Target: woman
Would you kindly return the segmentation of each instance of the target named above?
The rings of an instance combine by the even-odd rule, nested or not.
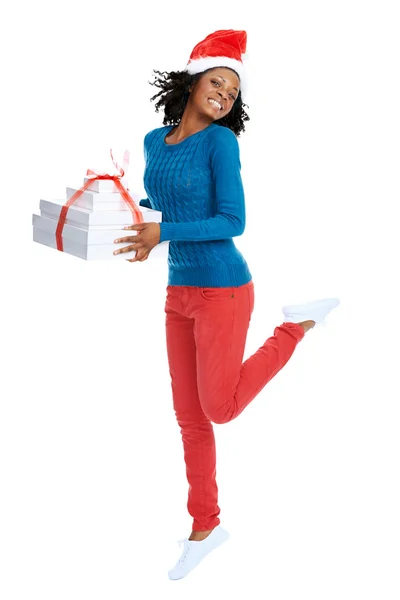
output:
[[[174,409],[182,437],[189,489],[187,508],[193,519],[191,536],[182,540],[185,549],[176,566],[168,572],[171,579],[181,579],[206,555],[230,536],[220,525],[216,473],[216,450],[212,423],[226,423],[237,417],[290,358],[298,342],[340,302],[336,299],[326,299],[302,305],[282,307],[285,320],[255,354],[242,363],[247,333],[254,306],[254,287],[248,265],[231,238],[242,234],[245,228],[245,205],[237,138],[245,129],[245,122],[249,119],[242,100],[244,77],[242,55],[246,49],[246,32],[229,30],[214,32],[196,45],[184,70],[170,73],[153,72],[159,75],[153,84],[162,90],[150,100],[158,99],[155,110],[164,109],[164,126],[148,132],[144,142],[146,164],[144,182],[148,198],[139,205],[162,211],[162,223],[143,223],[125,228],[137,231],[136,235],[115,240],[131,244],[115,253],[138,250],[133,262],[146,260],[157,243],[169,240],[169,273],[166,303],[166,339]]]

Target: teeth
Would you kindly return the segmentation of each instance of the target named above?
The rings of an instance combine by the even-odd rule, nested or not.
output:
[[[208,101],[215,106],[220,110],[222,109],[222,106],[216,101],[212,99],[209,99]]]

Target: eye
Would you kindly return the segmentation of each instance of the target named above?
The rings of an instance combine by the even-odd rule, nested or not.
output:
[[[217,85],[219,86],[221,85],[219,81],[213,80],[211,80],[212,83]],[[236,96],[232,94],[230,94],[230,96],[234,103],[236,100]]]

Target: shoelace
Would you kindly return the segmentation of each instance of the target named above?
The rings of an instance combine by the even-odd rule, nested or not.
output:
[[[183,564],[186,558],[189,548],[189,542],[187,538],[183,538],[177,542],[180,547],[184,546],[184,550],[183,553],[178,562],[182,564]]]

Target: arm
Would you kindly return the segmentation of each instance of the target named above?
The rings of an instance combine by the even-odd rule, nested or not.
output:
[[[226,239],[241,235],[245,228],[245,204],[243,186],[240,171],[241,167],[239,155],[239,147],[236,137],[232,131],[220,125],[208,141],[208,149],[216,195],[217,213],[215,217],[199,221],[178,223],[160,222],[160,243],[164,241],[206,241]]]

